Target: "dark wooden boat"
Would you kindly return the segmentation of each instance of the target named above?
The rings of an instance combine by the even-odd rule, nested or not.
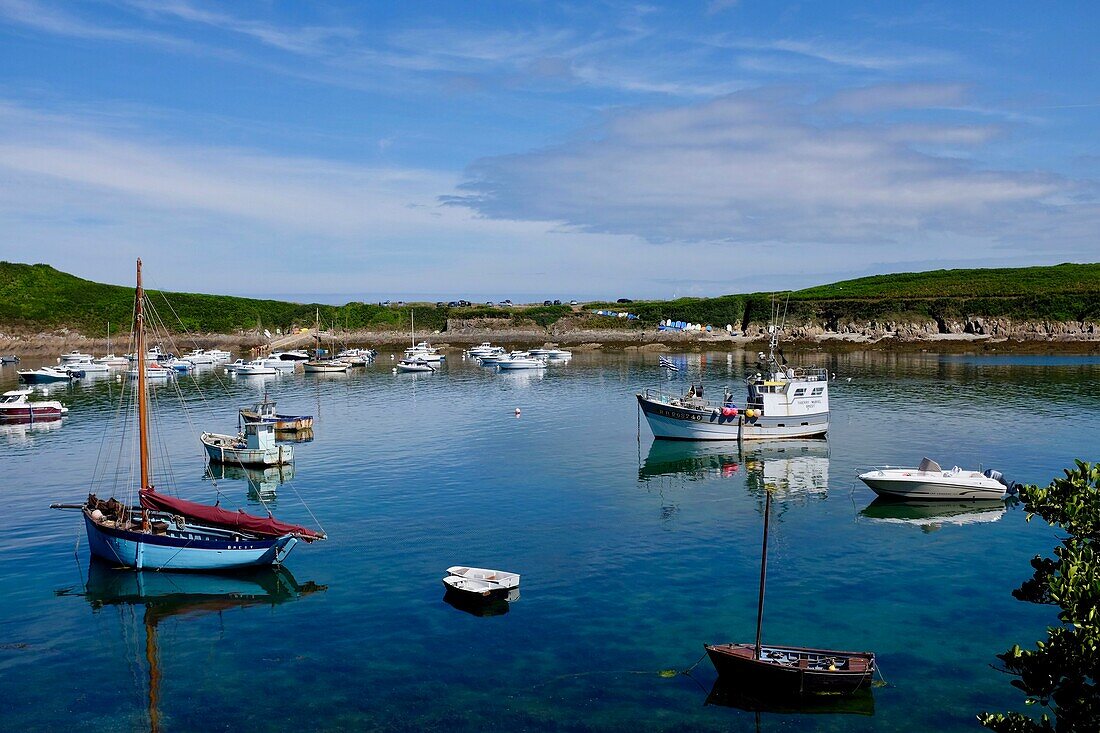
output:
[[[743,679],[776,689],[804,693],[828,693],[849,694],[870,687],[875,668],[875,658],[872,652],[853,652],[794,647],[763,646],[758,654],[755,643],[705,645],[706,652],[721,677],[732,680]]]
[[[766,495],[761,560],[756,638],[754,643],[732,643],[703,645],[720,678],[732,681],[743,681],[768,688],[771,693],[794,695],[825,693],[849,695],[863,689],[870,689],[875,671],[875,655],[871,652],[857,652],[762,644],[762,624],[766,581],[768,536],[770,520],[771,492],[767,490]]]

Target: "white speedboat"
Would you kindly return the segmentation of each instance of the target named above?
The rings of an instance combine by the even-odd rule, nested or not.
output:
[[[48,366],[35,370],[18,370],[17,373],[20,380],[27,383],[32,383],[65,382],[70,381],[75,375],[66,369],[50,367]]]
[[[344,350],[337,354],[336,359],[347,362],[350,366],[363,366],[374,361],[376,354],[374,350],[368,349],[350,348]]]
[[[4,392],[0,399],[0,419],[9,420],[47,420],[59,418],[68,412],[67,408],[57,401],[32,401],[28,399],[34,390],[29,388]]]
[[[278,371],[294,371],[298,362],[294,360],[285,360],[277,358],[273,356],[270,356],[261,360],[261,363],[265,366],[272,368]]]
[[[65,365],[76,362],[91,361],[93,357],[92,355],[83,353],[77,350],[74,350],[61,355],[58,363]]]
[[[422,359],[403,359],[397,363],[396,367],[399,371],[406,372],[433,372],[437,369]]]
[[[58,368],[73,372],[83,372],[84,374],[107,373],[111,368],[106,364],[98,362],[89,357],[63,362]]]
[[[539,358],[525,357],[514,357],[507,360],[497,362],[497,367],[503,371],[538,369],[545,369],[548,363],[544,360]]]
[[[236,372],[239,367],[244,366],[247,362],[243,359],[240,358],[230,363],[225,364],[225,369],[227,373],[232,373]]]
[[[265,364],[264,360],[253,360],[236,366],[233,373],[242,376],[267,375],[274,375],[278,371],[273,367]]]
[[[215,359],[213,355],[205,351],[205,350],[197,348],[180,358],[183,360],[189,361],[196,366],[211,365],[215,363]]]
[[[467,350],[468,357],[477,358],[481,358],[499,355],[503,355],[505,351],[503,347],[494,346],[489,342],[484,342],[478,346]]]
[[[547,350],[545,357],[551,361],[566,361],[572,359],[572,352],[556,348]]]
[[[219,349],[209,349],[205,352],[212,357],[215,363],[228,363],[231,358],[231,352]]]
[[[145,371],[146,379],[151,380],[166,381],[171,375],[175,374],[175,370],[162,365],[158,362],[148,362]],[[136,380],[139,376],[139,372],[137,368],[128,369],[128,378]]]
[[[185,373],[195,370],[197,365],[189,359],[183,359],[171,358],[159,363],[167,368],[178,372]]]
[[[110,368],[119,368],[129,366],[129,360],[123,356],[118,356],[112,353],[109,353],[103,357],[93,359],[94,363],[103,364]]]
[[[962,469],[957,466],[945,471],[934,461],[925,457],[917,468],[901,468],[885,467],[872,470],[859,475],[859,479],[880,496],[901,499],[985,500],[1002,499],[1014,492],[1014,486],[998,471],[989,469],[982,472]]]
[[[277,351],[272,353],[270,358],[277,358],[286,361],[291,361],[295,362],[300,361],[308,361],[310,358],[309,354],[302,350],[290,350],[288,351]]]

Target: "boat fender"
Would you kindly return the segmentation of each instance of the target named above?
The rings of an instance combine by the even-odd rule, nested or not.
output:
[[[102,511],[98,509],[96,509],[91,512],[91,517],[94,521],[98,522],[104,519],[104,515]]]

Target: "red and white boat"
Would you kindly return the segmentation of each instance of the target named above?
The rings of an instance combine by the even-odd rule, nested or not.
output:
[[[67,408],[57,401],[32,401],[28,398],[34,391],[28,388],[9,391],[0,396],[0,419],[7,420],[43,420],[58,419],[68,412]]]

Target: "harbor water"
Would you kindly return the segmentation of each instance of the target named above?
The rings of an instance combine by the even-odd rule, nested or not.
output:
[[[81,503],[91,490],[128,498],[133,452],[113,446],[123,383],[107,376],[48,388],[71,409],[62,422],[0,426],[0,462],[5,510],[0,513],[0,722],[5,730],[212,730],[845,731],[974,730],[980,711],[1023,710],[1022,697],[998,667],[997,655],[1016,643],[1030,647],[1056,619],[1054,610],[1017,601],[1010,594],[1030,573],[1029,560],[1057,543],[1056,532],[1010,504],[902,507],[880,503],[855,475],[872,464],[915,465],[926,455],[945,466],[997,468],[1016,481],[1044,484],[1078,459],[1099,459],[1094,427],[1100,400],[1100,360],[1090,357],[995,357],[859,351],[799,355],[837,375],[830,385],[832,418],[828,441],[709,444],[654,442],[633,396],[640,388],[703,382],[716,395],[727,385],[742,395],[741,376],[754,355],[740,351],[673,356],[684,368],[670,377],[658,369],[656,354],[584,352],[543,372],[496,373],[452,352],[437,373],[393,375],[388,351],[374,365],[345,374],[302,374],[233,378],[212,370],[155,387],[154,474],[158,490],[192,498],[324,528],[330,540],[296,547],[282,571],[231,577],[128,572],[90,562],[80,513],[48,509],[50,502]],[[764,642],[876,652],[885,682],[865,698],[800,705],[748,700],[718,685],[702,644],[754,640],[764,496],[774,491]],[[206,467],[199,432],[237,432],[237,409],[260,399],[266,390],[283,413],[315,415],[313,440],[296,444],[294,466],[262,472]],[[442,573],[458,563],[521,573],[520,599],[480,609],[445,602]],[[16,388],[15,368],[3,367],[0,388]]]

